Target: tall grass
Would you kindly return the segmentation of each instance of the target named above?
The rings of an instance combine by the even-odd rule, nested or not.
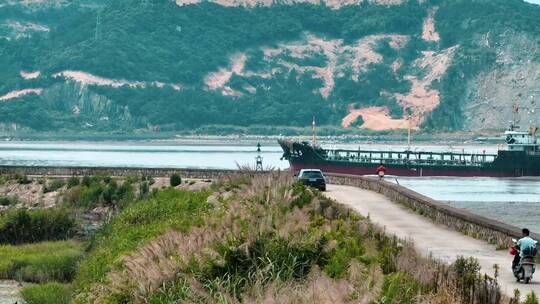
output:
[[[69,284],[65,284],[57,283],[53,282],[39,285],[32,285],[26,286],[21,290],[21,294],[23,298],[27,304],[67,304],[71,303],[71,297],[72,289]]]
[[[423,288],[421,284],[416,281],[411,275],[404,273],[400,272],[396,272],[385,277],[383,288],[383,292],[381,298],[375,304],[413,304],[417,303],[417,297],[420,295]]]
[[[191,192],[173,189],[167,189],[159,192],[154,196],[136,203],[126,209],[102,229],[94,238],[91,243],[89,257],[82,262],[75,281],[75,286],[80,290],[89,290],[95,284],[106,281],[106,274],[119,264],[119,257],[130,252],[143,245],[150,240],[164,233],[172,227],[184,232],[191,227],[202,224],[202,217],[210,207],[206,202],[209,193],[201,192]]]
[[[207,194],[185,192],[172,189],[159,192],[156,196],[127,208],[96,237],[89,259],[84,262],[76,281],[75,303],[346,303],[501,303],[501,296],[496,280],[479,276],[472,260],[462,260],[451,267],[418,255],[411,245],[385,235],[384,231],[342,206],[299,184],[288,173],[273,172],[266,174],[242,174],[225,177],[213,186],[212,207],[206,202]],[[470,281],[459,281],[463,275],[470,275]],[[464,297],[469,290],[471,298]]]
[[[75,226],[75,221],[68,211],[64,209],[54,208],[49,209],[29,210],[11,210],[0,215],[0,243],[7,244],[14,244],[31,243],[52,240],[64,240],[72,236]]]
[[[223,205],[207,215],[203,226],[188,231],[172,230],[123,258],[119,266],[108,274],[108,278],[93,286],[92,290],[78,294],[77,303],[109,302],[123,302],[144,303],[149,300],[166,302],[182,301],[204,303],[226,302],[237,303],[248,299],[279,298],[283,295],[278,290],[295,290],[298,299],[308,294],[319,297],[329,304],[333,298],[345,302],[351,297],[364,302],[375,300],[376,291],[382,288],[382,277],[376,266],[376,255],[371,255],[363,248],[362,240],[371,236],[359,235],[357,228],[361,218],[344,216],[312,191],[300,185],[293,187],[294,180],[291,175],[284,173],[273,173],[265,175],[255,175],[247,184],[242,181],[225,182],[221,185]],[[308,292],[307,283],[317,287],[318,292]],[[326,282],[334,282],[326,287],[335,289],[323,292]],[[266,293],[270,289],[276,291]]]
[[[74,276],[79,262],[83,255],[82,248],[80,244],[70,241],[60,241],[56,242],[47,242],[17,246],[7,245],[0,246],[0,279],[12,279],[20,281],[33,282],[40,282],[57,281],[68,282],[72,280]]]

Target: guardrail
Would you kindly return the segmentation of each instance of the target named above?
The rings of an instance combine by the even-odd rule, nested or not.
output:
[[[339,174],[328,174],[329,183],[343,185],[353,186],[369,190],[380,193],[389,198],[393,201],[406,207],[414,211],[419,214],[429,218],[436,223],[441,224],[475,238],[485,240],[502,248],[509,246],[512,238],[521,238],[521,228],[504,223],[475,214],[465,210],[452,207],[418,193],[402,186],[384,181],[380,181],[378,178]],[[540,239],[540,235],[536,233],[531,233],[531,238]]]

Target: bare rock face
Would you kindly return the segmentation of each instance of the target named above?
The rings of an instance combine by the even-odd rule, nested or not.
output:
[[[513,118],[512,105],[519,105],[519,111],[517,116],[522,126],[526,127],[540,123],[540,90],[538,85],[540,81],[540,60],[538,56],[540,48],[540,42],[527,34],[508,31],[498,37],[485,36],[482,41],[487,48],[495,50],[497,57],[495,67],[479,75],[467,85],[466,106],[464,112],[466,116],[465,128],[469,130],[479,130],[486,129],[499,130],[507,126]]]
[[[10,199],[14,205],[10,207],[22,208],[48,208],[56,206],[57,202],[61,199],[62,189],[55,191],[44,193],[44,186],[36,181],[33,181],[28,184],[20,184],[14,181],[9,181],[0,186],[0,197],[6,197]],[[9,206],[4,206],[5,208],[9,208]]]
[[[93,222],[101,222],[109,219],[112,215],[112,209],[109,207],[96,207],[85,214],[84,217],[88,220],[92,221]]]
[[[325,5],[334,9],[338,9],[344,6],[355,5],[359,5],[365,3],[388,5],[401,5],[405,0],[287,0],[283,1],[269,0],[207,0],[207,1],[228,7],[245,7],[268,6],[276,4],[285,4],[290,5],[306,3],[320,5]],[[204,2],[206,0],[175,0],[178,6],[182,6],[198,4]]]
[[[57,83],[45,89],[42,94],[43,100],[47,103],[49,107],[63,112],[75,117],[83,115],[88,119],[86,123],[88,127],[107,122],[113,119],[117,121],[122,121],[128,124],[132,117],[128,106],[124,106],[116,104],[106,97],[90,90],[86,84],[75,81],[66,80],[65,82]]]

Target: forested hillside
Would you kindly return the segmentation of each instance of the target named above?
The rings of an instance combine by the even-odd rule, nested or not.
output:
[[[9,1],[0,4],[0,131],[16,131],[151,132],[240,127],[301,127],[309,125],[314,115],[319,125],[377,130],[406,128],[410,125],[428,130],[495,129],[503,128],[511,113],[512,104],[518,103],[529,111],[521,111],[522,120],[536,122],[535,102],[540,102],[538,85],[540,78],[540,6],[518,0],[330,1],[319,3],[308,1],[246,1],[96,0]]]

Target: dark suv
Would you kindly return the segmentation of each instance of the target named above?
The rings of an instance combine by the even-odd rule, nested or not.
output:
[[[321,191],[326,191],[326,179],[321,171],[322,170],[314,169],[302,169],[298,175],[298,179],[304,184],[318,189]]]

